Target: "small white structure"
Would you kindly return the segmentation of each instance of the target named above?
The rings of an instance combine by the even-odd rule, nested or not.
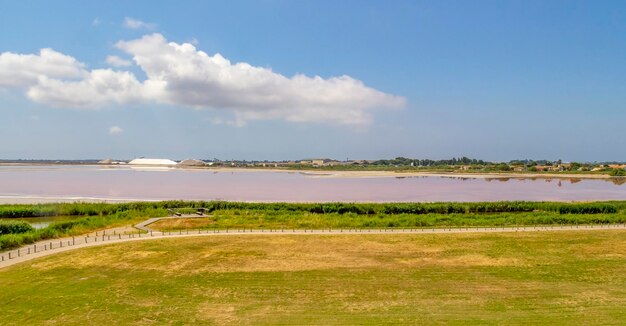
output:
[[[153,166],[174,166],[178,163],[177,162],[167,159],[162,159],[142,158],[138,158],[133,160],[128,163],[130,165],[134,165]]]
[[[98,164],[107,165],[118,165],[127,164],[126,162],[122,161],[118,161],[110,159],[106,159],[98,162]]]

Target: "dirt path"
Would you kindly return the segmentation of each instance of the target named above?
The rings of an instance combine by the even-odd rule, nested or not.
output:
[[[153,232],[143,233],[137,230],[133,233],[119,233],[112,229],[81,236],[42,241],[0,254],[0,269],[9,266],[62,252],[83,248],[124,242],[171,238],[209,236],[278,235],[339,235],[350,234],[354,235],[371,234],[437,234],[527,232],[566,231],[576,231],[585,232],[603,230],[626,230],[626,225],[620,224],[618,225],[591,225],[569,226],[532,226],[518,227],[440,228],[370,229],[317,229],[313,230],[299,229],[253,229],[201,230],[192,230],[173,232]]]

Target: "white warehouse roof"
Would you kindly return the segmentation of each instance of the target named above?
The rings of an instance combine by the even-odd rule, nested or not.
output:
[[[138,158],[129,162],[129,164],[134,165],[175,165],[178,163],[177,162],[167,159],[160,159],[142,158]]]

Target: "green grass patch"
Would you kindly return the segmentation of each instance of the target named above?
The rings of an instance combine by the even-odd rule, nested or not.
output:
[[[320,325],[343,324],[625,324],[626,314],[626,231],[588,231],[491,234],[280,236],[251,236],[207,237],[153,240],[94,247],[63,253],[0,270],[0,313],[5,324],[313,324]]]
[[[155,230],[171,231],[193,229],[225,229],[250,228],[283,229],[366,228],[426,228],[435,227],[439,228],[448,227],[500,227],[523,226],[552,225],[622,224],[626,222],[626,213],[604,214],[564,214],[549,212],[493,213],[411,214],[383,214],[361,215],[353,213],[331,213],[321,214],[302,212],[268,211],[252,210],[224,209],[214,211],[209,217],[186,219],[165,219],[149,225]]]

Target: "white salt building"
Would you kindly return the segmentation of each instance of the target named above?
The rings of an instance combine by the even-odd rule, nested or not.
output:
[[[167,159],[142,158],[138,158],[133,160],[128,163],[130,165],[134,165],[153,166],[174,166],[178,163],[177,162]]]

